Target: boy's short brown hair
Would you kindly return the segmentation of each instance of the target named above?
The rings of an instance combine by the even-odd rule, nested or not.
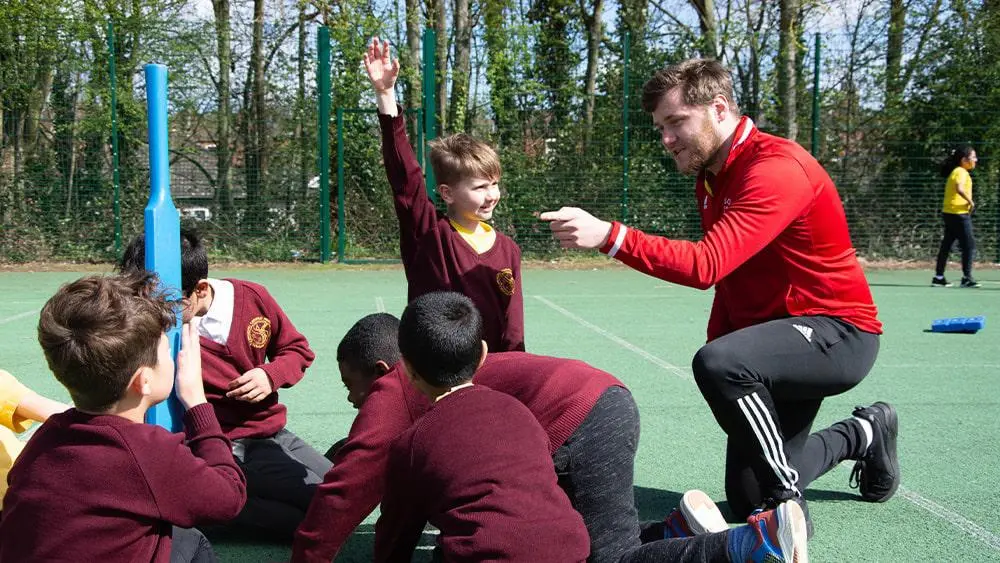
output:
[[[497,153],[491,146],[465,133],[459,133],[433,140],[428,143],[430,150],[429,155],[436,182],[440,184],[452,185],[464,179],[472,177],[488,179],[498,181],[501,176],[501,167]]]
[[[666,94],[675,88],[680,86],[682,99],[685,104],[694,106],[710,104],[717,94],[724,96],[729,103],[733,112],[738,112],[738,107],[735,98],[731,74],[722,64],[713,59],[689,59],[656,72],[644,85],[641,103],[644,110],[649,113],[653,112]]]
[[[88,276],[62,286],[42,309],[38,326],[38,338],[51,371],[68,390],[76,407],[91,412],[104,412],[124,396],[128,384],[136,370],[143,366],[152,367],[157,365],[157,351],[161,335],[177,321],[175,307],[158,288],[157,278],[154,274],[139,273],[119,276]]]

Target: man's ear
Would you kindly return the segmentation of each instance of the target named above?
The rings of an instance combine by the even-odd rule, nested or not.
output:
[[[719,94],[712,99],[711,106],[712,118],[716,123],[720,123],[730,116],[732,110],[730,102],[723,95]]]
[[[375,369],[374,371],[375,377],[379,377],[388,373],[392,368],[386,361],[378,360],[375,365]]]
[[[447,184],[442,183],[438,184],[437,191],[443,201],[447,204],[452,204],[453,198],[451,192],[451,187]]]

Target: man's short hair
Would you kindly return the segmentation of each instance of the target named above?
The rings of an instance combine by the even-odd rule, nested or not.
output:
[[[195,289],[199,281],[208,277],[208,261],[206,249],[196,231],[188,229],[181,229],[181,269],[182,285],[181,290],[184,297],[189,297]],[[117,272],[124,274],[145,272],[145,237],[143,233],[133,238],[126,248],[117,266]]]
[[[675,88],[680,87],[682,99],[685,104],[695,106],[709,104],[718,95],[724,96],[734,113],[738,112],[731,74],[722,64],[713,59],[689,59],[656,72],[644,85],[641,103],[644,110],[649,113],[653,112],[666,94]]]
[[[337,361],[349,364],[352,368],[370,376],[377,375],[376,363],[380,360],[391,366],[399,361],[400,355],[398,340],[399,330],[399,320],[393,315],[386,313],[376,313],[365,316],[354,324],[339,343],[336,356]]]
[[[429,141],[430,159],[436,183],[452,185],[467,178],[480,178],[499,181],[502,173],[498,155],[491,146],[465,133],[459,133]]]
[[[483,323],[480,313],[468,297],[454,292],[432,292],[417,298],[408,305],[401,316],[399,330],[399,348],[404,358],[427,383],[436,387],[450,387],[470,381],[477,369],[482,352]]]
[[[145,273],[127,275],[105,276],[89,276],[64,285],[50,298],[41,311],[38,327],[38,339],[50,369],[69,392],[75,405],[86,411],[103,413],[122,398],[133,375],[141,367],[157,366],[160,338],[176,321],[176,310],[158,287],[156,275]]]

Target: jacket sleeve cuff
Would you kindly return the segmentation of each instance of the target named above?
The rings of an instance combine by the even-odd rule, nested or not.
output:
[[[600,248],[600,252],[606,254],[610,257],[614,258],[623,245],[628,229],[625,225],[616,221],[612,221],[612,228],[607,243]]]
[[[208,403],[202,403],[186,411],[184,415],[184,425],[187,439],[191,439],[202,434],[215,432],[221,434],[221,429],[213,407]]]

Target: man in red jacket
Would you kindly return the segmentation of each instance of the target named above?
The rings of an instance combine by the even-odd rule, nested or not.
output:
[[[708,325],[708,343],[697,352],[692,365],[698,386],[728,438],[726,489],[730,506],[741,516],[754,507],[802,497],[804,487],[844,459],[857,460],[854,473],[865,501],[882,502],[892,496],[900,481],[896,452],[897,416],[892,406],[882,402],[854,410],[854,416],[816,434],[809,431],[823,399],[851,389],[869,372],[877,355],[882,328],[870,290],[851,243],[846,218],[836,187],[821,165],[796,143],[760,132],[749,118],[739,116],[729,72],[716,61],[695,59],[659,71],[645,84],[642,102],[661,134],[662,143],[683,174],[696,175],[696,200],[705,237],[695,243],[650,235],[616,222],[605,222],[576,207],[541,214],[564,248],[596,248],[638,270],[667,281],[701,289],[715,286],[715,297]]]

